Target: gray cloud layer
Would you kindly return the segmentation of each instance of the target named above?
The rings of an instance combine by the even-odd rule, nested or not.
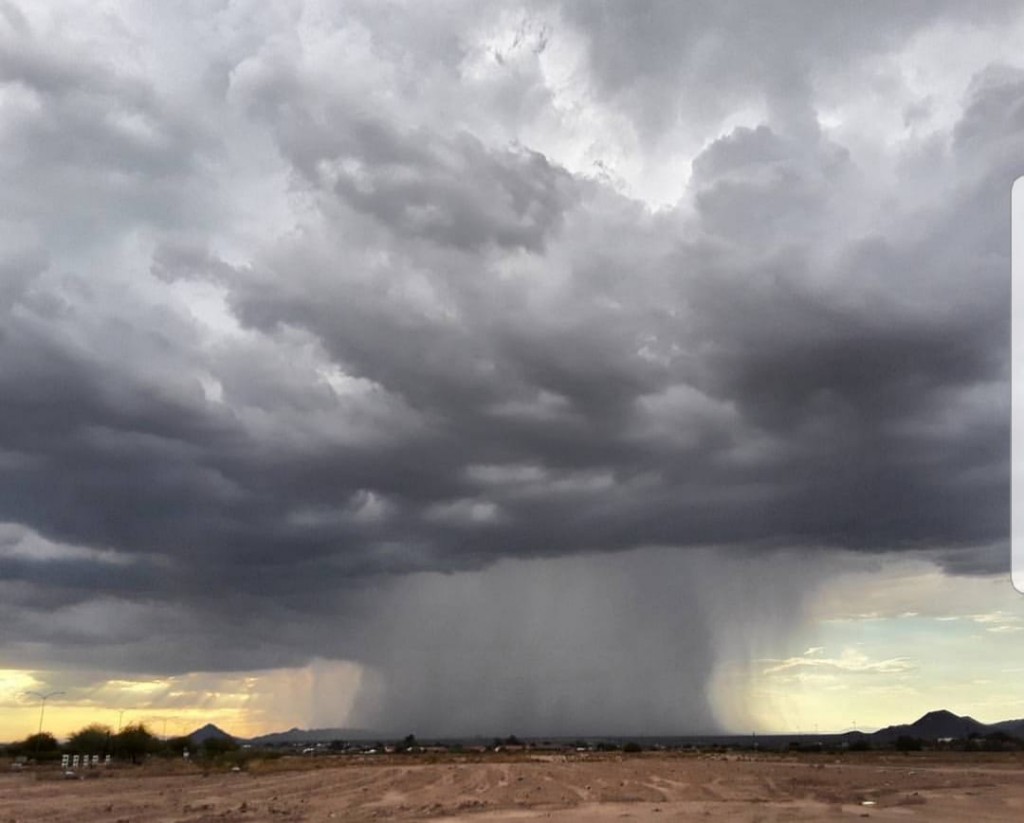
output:
[[[80,12],[46,18],[2,4],[0,165],[0,520],[11,524],[0,545],[0,609],[20,640],[3,646],[12,663],[103,657],[111,666],[184,668],[274,666],[333,649],[401,674],[362,591],[385,580],[401,591],[405,574],[485,569],[502,559],[557,557],[649,547],[845,548],[875,552],[928,549],[955,572],[993,572],[1005,564],[979,549],[1008,539],[1008,191],[1024,153],[1024,73],[1004,65],[977,74],[954,120],[875,155],[853,149],[816,122],[818,87],[864,76],[905,37],[958,23],[956,6],[903,4],[895,20],[866,6],[810,11],[802,3],[754,13],[746,6],[570,4],[510,14],[489,6],[381,14],[375,5],[224,7],[200,13],[128,9],[120,22]],[[575,53],[574,94],[602,116],[627,119],[650,160],[680,127],[703,136],[682,200],[654,211],[608,179],[552,156],[575,132],[551,73]],[[124,637],[68,638],[40,613],[88,601],[146,609]],[[764,106],[760,126],[721,126],[732,109]],[[335,636],[371,626],[369,648]],[[387,706],[412,722],[417,710],[397,699]],[[990,6],[991,24],[1009,25],[1006,9]],[[39,554],[47,539],[72,554]],[[507,50],[481,45],[497,31]]]

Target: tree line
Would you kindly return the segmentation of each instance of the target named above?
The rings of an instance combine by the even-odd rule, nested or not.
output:
[[[191,755],[214,758],[239,749],[238,745],[230,739],[209,738],[198,746],[194,745],[189,737],[177,737],[163,740],[151,733],[144,723],[132,723],[115,733],[111,727],[94,722],[76,731],[62,745],[52,734],[45,732],[30,735],[23,740],[5,746],[7,755],[14,757],[25,757],[41,761],[58,759],[63,754],[105,757],[109,755],[114,759],[138,763],[150,755],[181,757],[187,749]]]

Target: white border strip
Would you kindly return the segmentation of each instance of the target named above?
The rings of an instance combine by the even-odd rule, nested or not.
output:
[[[1019,592],[1024,593],[1024,176],[1014,181],[1011,194],[1011,438],[1011,543],[1012,583]]]

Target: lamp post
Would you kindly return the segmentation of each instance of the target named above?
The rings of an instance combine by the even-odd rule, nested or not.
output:
[[[65,692],[57,690],[46,693],[31,691],[25,693],[39,698],[41,702],[40,716],[37,734],[41,734],[42,730],[46,701],[51,697],[65,694]]]

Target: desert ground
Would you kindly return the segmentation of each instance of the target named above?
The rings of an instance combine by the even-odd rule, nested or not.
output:
[[[445,823],[543,820],[564,823],[588,821],[824,821],[837,820],[1004,821],[1024,819],[1024,759],[1019,756],[945,753],[812,755],[646,754],[634,755],[483,757],[286,758],[271,762],[251,762],[240,772],[180,763],[100,769],[83,778],[65,778],[57,767],[32,767],[0,774],[0,823],[108,821],[112,823],[209,823],[213,821],[441,821]]]

